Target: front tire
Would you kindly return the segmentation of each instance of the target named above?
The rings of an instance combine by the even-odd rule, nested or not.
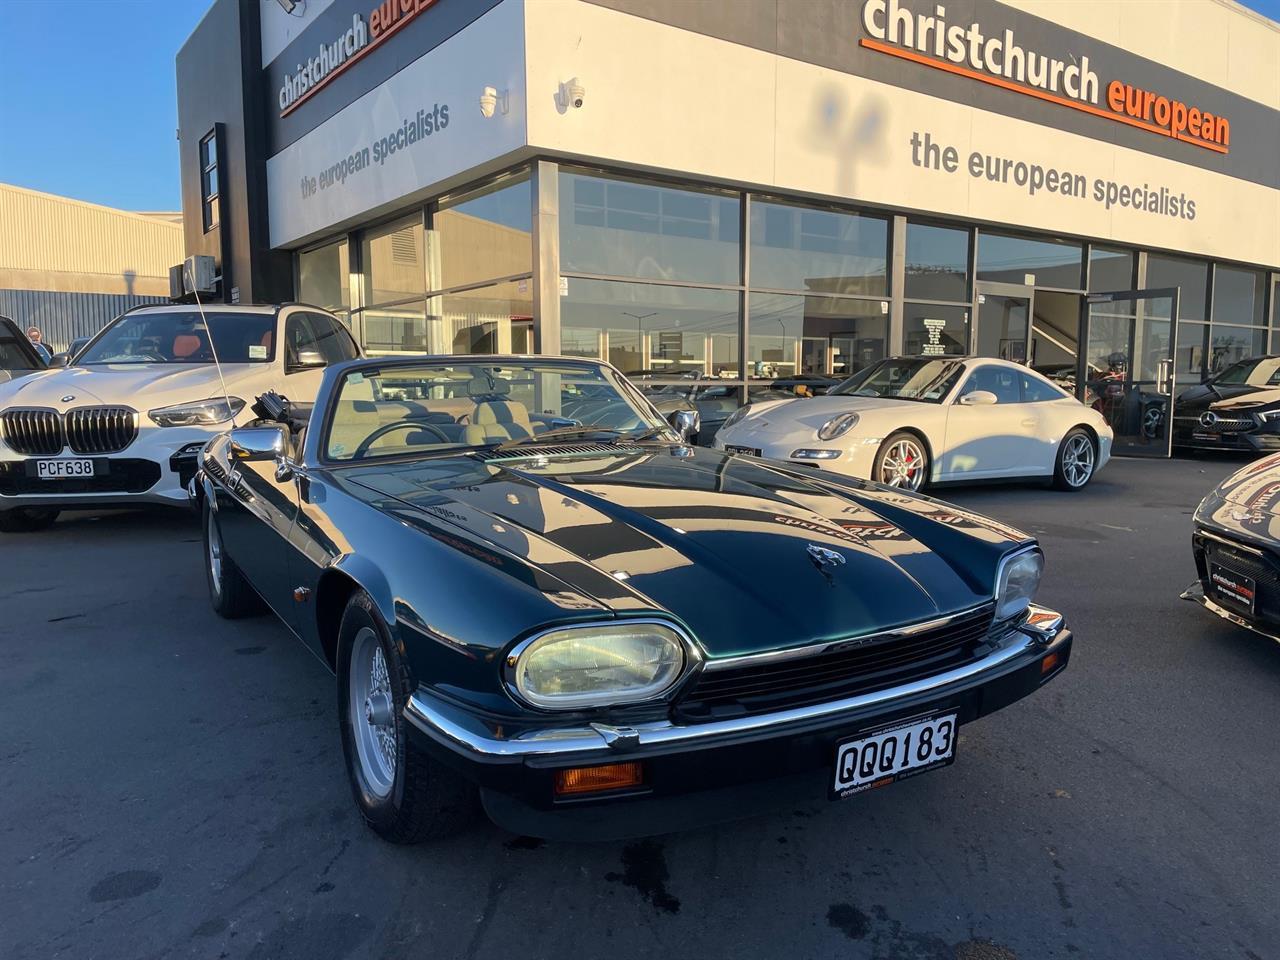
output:
[[[1067,432],[1060,445],[1055,463],[1054,485],[1058,490],[1073,491],[1083,490],[1091,480],[1096,469],[1097,457],[1097,450],[1092,437],[1084,428],[1075,428]]]
[[[409,844],[453,834],[470,819],[476,807],[474,787],[411,743],[403,710],[413,687],[403,660],[374,602],[365,591],[357,591],[348,603],[341,622],[337,654],[338,704],[340,733],[353,796],[364,819],[379,836],[393,843]]]
[[[203,541],[206,578],[212,607],[219,616],[228,619],[239,619],[262,612],[264,608],[262,601],[250,586],[227,552],[223,543],[218,518],[206,501],[203,506]]]
[[[873,462],[872,479],[887,486],[919,492],[926,485],[930,466],[928,453],[922,440],[913,433],[902,431],[890,435],[882,444]]]
[[[12,533],[23,532],[33,532],[46,529],[53,525],[59,515],[60,510],[53,508],[20,507],[0,511],[0,532]]]

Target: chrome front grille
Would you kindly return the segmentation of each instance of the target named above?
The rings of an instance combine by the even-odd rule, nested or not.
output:
[[[117,406],[76,408],[63,415],[53,410],[36,408],[13,408],[0,413],[0,430],[7,445],[17,453],[35,456],[55,456],[67,446],[77,454],[106,454],[120,452],[127,448],[138,435],[137,413],[129,408]]]
[[[116,406],[74,408],[66,414],[64,427],[67,443],[73,452],[84,454],[100,454],[120,452],[129,446],[137,436],[137,414],[129,408]]]
[[[56,411],[44,409],[9,409],[0,414],[0,429],[7,445],[17,453],[32,455],[57,455],[64,447],[64,436],[61,418]]]
[[[1238,417],[1216,416],[1208,422],[1199,417],[1189,416],[1175,418],[1175,423],[1180,427],[1196,433],[1241,433],[1255,430],[1258,426],[1258,422],[1251,417]]]

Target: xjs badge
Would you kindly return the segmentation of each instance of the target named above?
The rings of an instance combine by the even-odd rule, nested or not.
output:
[[[806,551],[811,559],[817,567],[825,572],[830,568],[846,564],[846,558],[839,552],[813,544],[808,544]]]

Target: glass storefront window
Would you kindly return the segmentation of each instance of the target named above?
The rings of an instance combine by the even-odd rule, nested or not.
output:
[[[1178,327],[1174,363],[1175,380],[1179,386],[1198,384],[1205,378],[1205,362],[1208,345],[1209,324],[1180,321]]]
[[[737,197],[562,170],[559,181],[561,254],[562,272],[736,285],[739,281],[740,205]]]
[[[934,300],[967,301],[969,297],[969,232],[964,229],[951,228],[908,222],[906,233],[906,259],[904,289],[906,297]]]
[[[1219,265],[1215,267],[1213,287],[1213,309],[1212,318],[1215,323],[1241,324],[1255,326],[1264,326],[1265,276],[1263,272]]]
[[[346,239],[298,254],[298,300],[342,314],[350,308],[349,266],[348,245]]]
[[[887,355],[888,317],[879,303],[828,297],[806,297],[752,292],[749,300],[752,368],[747,375],[754,377],[788,376],[798,373],[847,377],[868,364]]]
[[[905,354],[913,356],[966,355],[969,351],[969,308],[960,306],[906,303],[904,307],[904,328]]]
[[[427,302],[428,352],[435,354],[525,353],[531,351],[532,301],[529,280],[519,280],[430,297]]]
[[[629,375],[647,370],[650,374],[677,376],[691,372],[708,377],[737,377],[740,298],[738,292],[649,284],[567,278],[567,294],[561,297],[562,351],[571,355],[602,357]]]
[[[361,242],[364,302],[368,307],[423,296],[425,289],[424,233],[420,214],[366,231]]]
[[[1135,289],[1134,276],[1134,252],[1126,250],[1092,246],[1090,252],[1089,292],[1108,292],[1125,291]]]
[[[1149,289],[1180,287],[1179,306],[1179,320],[1206,321],[1206,307],[1208,266],[1205,262],[1154,254],[1148,254],[1145,287]]]
[[[1208,358],[1208,372],[1210,376],[1217,374],[1232,364],[1240,360],[1264,355],[1267,350],[1267,333],[1264,328],[1234,327],[1215,323],[1210,328],[1210,350]]]
[[[883,296],[887,294],[889,223],[884,218],[805,208],[776,202],[753,201],[751,205],[751,282],[753,287],[802,291]]]
[[[386,307],[367,308],[360,313],[363,345],[369,355],[400,353],[417,353],[436,352],[428,350],[426,307],[425,300],[417,300]]]
[[[1062,240],[1034,239],[994,233],[980,230],[977,239],[977,279],[1022,285],[1076,289],[1081,287],[1082,248],[1079,243]]]
[[[439,290],[532,272],[532,215],[530,182],[525,179],[518,182],[509,181],[452,201],[432,215],[432,230],[428,235],[439,255],[430,257],[427,283],[430,290]]]

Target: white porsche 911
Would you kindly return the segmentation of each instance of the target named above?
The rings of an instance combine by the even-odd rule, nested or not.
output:
[[[820,397],[748,404],[734,413],[715,436],[716,448],[810,465],[913,490],[920,490],[926,483],[1030,477],[1052,478],[1058,489],[1081,490],[1109,458],[1114,433],[1102,416],[1024,365],[984,358],[906,357],[881,360]]]

